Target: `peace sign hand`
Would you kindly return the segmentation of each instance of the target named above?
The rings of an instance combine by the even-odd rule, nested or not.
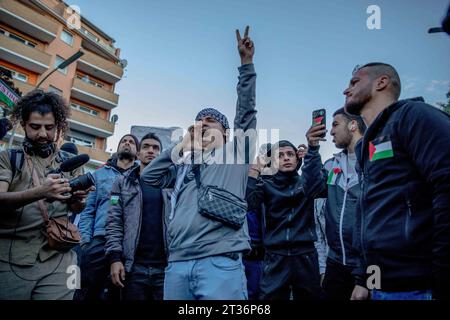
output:
[[[253,41],[250,39],[248,35],[249,31],[249,26],[247,26],[245,30],[244,36],[242,39],[238,29],[236,29],[236,36],[238,44],[238,49],[241,59],[241,63],[242,65],[246,64],[250,64],[253,63],[254,47]]]

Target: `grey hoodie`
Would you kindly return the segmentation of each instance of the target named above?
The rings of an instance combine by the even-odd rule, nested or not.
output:
[[[326,170],[326,176],[320,175],[320,171],[312,172],[308,172],[311,176],[319,179],[327,179],[327,184],[319,184],[323,188],[318,195],[327,197],[325,216],[325,229],[328,246],[329,244],[328,258],[343,265],[347,265],[351,267],[356,266],[357,262],[353,246],[353,237],[355,221],[355,217],[357,212],[357,202],[360,192],[360,187],[357,175],[349,176],[349,169],[347,166],[348,153],[343,151],[336,154],[330,159],[325,162],[322,170]],[[320,156],[318,150],[311,150],[311,152]]]
[[[207,218],[199,214],[197,202],[198,193],[194,177],[191,170],[193,165],[187,164],[176,165],[172,162],[171,157],[173,148],[165,151],[149,165],[143,171],[141,178],[145,183],[162,188],[172,187],[183,182],[178,192],[176,202],[169,220],[168,232],[169,244],[169,261],[181,261],[201,258],[209,256],[233,252],[238,252],[250,250],[247,222],[238,230],[232,229],[216,221]],[[202,155],[207,165],[201,167],[201,184],[206,185],[215,185],[228,191],[245,200],[245,191],[247,183],[249,164],[222,164],[214,163],[211,153]],[[256,129],[255,91],[256,81],[256,75],[253,63],[239,67],[239,82],[237,86],[238,97],[234,122],[234,129],[241,129],[245,132],[249,129]],[[235,145],[239,146],[236,153],[240,157],[244,157],[244,149],[241,144],[243,140],[242,136],[236,136],[233,141],[226,143],[222,149],[215,151],[214,158],[221,159],[224,152],[228,155]],[[252,144],[248,150],[248,159],[253,159],[256,145]]]

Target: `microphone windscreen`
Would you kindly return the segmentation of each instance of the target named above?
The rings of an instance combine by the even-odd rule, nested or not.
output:
[[[86,154],[79,154],[81,155],[75,156],[62,162],[60,167],[60,171],[65,172],[70,172],[74,170],[87,163],[90,159],[88,155]]]

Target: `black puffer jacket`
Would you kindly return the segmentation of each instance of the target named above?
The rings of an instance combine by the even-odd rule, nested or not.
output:
[[[264,243],[265,248],[278,254],[291,255],[300,254],[315,250],[314,243],[318,238],[315,231],[314,212],[314,198],[319,190],[323,190],[322,179],[315,179],[307,174],[303,173],[301,177],[296,171],[288,174],[279,172],[273,176],[264,176],[257,179],[250,177],[248,181],[246,198],[250,209],[258,208],[262,202],[265,206],[266,224]],[[321,165],[320,155],[316,152],[308,152],[305,158],[304,164],[304,168],[310,166],[317,166],[320,172]],[[317,170],[305,170],[304,171],[314,172]]]

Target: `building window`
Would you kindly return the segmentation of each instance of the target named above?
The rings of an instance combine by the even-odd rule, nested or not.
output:
[[[62,96],[63,92],[63,91],[55,87],[50,85],[48,89],[48,92],[52,92],[57,94],[61,96]]]
[[[67,31],[63,29],[61,33],[60,39],[67,44],[71,46],[73,45],[73,35]]]
[[[101,88],[103,88],[103,84],[100,83],[92,79],[87,75],[82,76],[78,74],[77,73],[77,78],[82,80],[83,81],[92,85]]]
[[[2,29],[0,29],[0,33],[12,39],[22,43],[30,47],[34,48],[36,47],[36,43],[34,43],[25,39],[18,35],[10,32],[6,30]]]
[[[27,75],[11,69],[7,68],[3,66],[1,67],[10,71],[12,75],[12,78],[19,80],[23,82],[27,82],[28,81],[28,77]]]
[[[74,130],[70,130],[66,136],[66,140],[74,143],[78,145],[85,146],[91,148],[95,148],[95,137],[88,134],[86,134],[82,132]]]
[[[55,61],[54,67],[57,68],[61,63],[65,61],[66,60],[61,57],[57,55]],[[62,69],[58,69],[58,71],[66,75],[67,73],[67,68],[69,67],[66,67]]]
[[[69,141],[78,145],[85,146],[85,147],[94,148],[95,146],[94,142],[78,138],[70,136],[66,136],[66,141]]]
[[[85,106],[80,105],[72,102],[71,104],[71,108],[82,112],[87,113],[93,116],[98,116],[98,111],[91,109]]]

